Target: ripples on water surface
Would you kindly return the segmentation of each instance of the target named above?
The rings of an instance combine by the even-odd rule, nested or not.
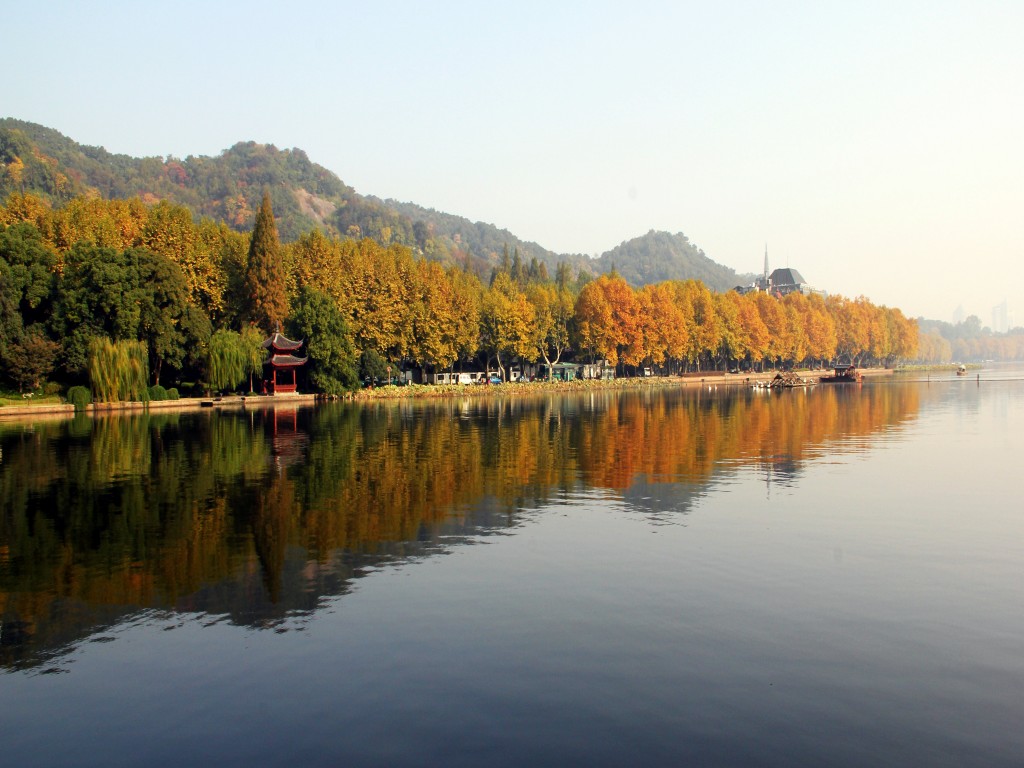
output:
[[[11,764],[56,765],[300,764],[399,765],[646,764],[1019,765],[1024,746],[1019,725],[1024,701],[1024,535],[1017,484],[1024,430],[1024,384],[1012,375],[992,382],[987,380],[895,381],[768,394],[739,390],[596,393],[576,397],[268,410],[0,425],[0,728]]]

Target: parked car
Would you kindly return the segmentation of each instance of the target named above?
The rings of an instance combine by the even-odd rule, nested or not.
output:
[[[492,374],[490,377],[482,377],[478,380],[478,384],[485,385],[491,385],[489,384],[499,385],[503,383],[500,377]]]

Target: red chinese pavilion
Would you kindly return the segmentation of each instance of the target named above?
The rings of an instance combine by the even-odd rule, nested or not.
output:
[[[276,332],[262,343],[262,347],[269,350],[269,356],[264,365],[264,391],[273,394],[280,392],[293,392],[297,391],[296,374],[297,369],[306,364],[308,358],[299,357],[295,354],[301,347],[304,342],[289,340],[279,332]]]

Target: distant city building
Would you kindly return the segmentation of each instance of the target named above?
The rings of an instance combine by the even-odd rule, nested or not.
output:
[[[995,333],[1006,333],[1010,327],[1010,321],[1007,301],[1005,300],[992,308],[992,331]]]
[[[766,245],[764,260],[764,271],[750,286],[738,286],[734,289],[741,294],[756,292],[766,292],[780,297],[792,293],[799,292],[806,295],[817,294],[823,297],[827,295],[825,291],[812,288],[805,280],[798,270],[790,268],[779,268],[769,273],[769,265],[768,254]]]
[[[965,317],[965,311],[962,305],[959,305],[954,311],[952,317],[952,323],[955,325],[959,325],[964,321]]]

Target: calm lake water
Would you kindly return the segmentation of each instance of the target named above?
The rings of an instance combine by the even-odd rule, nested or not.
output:
[[[0,738],[5,764],[42,766],[321,765],[500,765],[1019,766],[1024,762],[1024,462],[1024,373],[1000,368],[960,378],[935,374],[771,393],[728,387],[357,406],[345,405],[0,424]]]

